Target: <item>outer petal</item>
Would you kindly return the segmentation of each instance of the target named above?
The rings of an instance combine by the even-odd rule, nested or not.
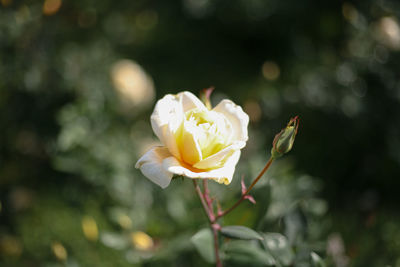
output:
[[[236,151],[244,147],[246,143],[242,141],[236,141],[231,145],[208,157],[194,164],[193,167],[200,169],[213,169],[221,167],[224,164],[228,157],[230,157]]]
[[[235,167],[240,157],[240,150],[237,150],[232,154],[226,162],[224,166],[220,168],[207,171],[203,171],[196,169],[194,169],[184,163],[180,162],[176,158],[172,157],[166,158],[163,163],[165,169],[172,173],[185,176],[191,178],[201,178],[206,179],[208,178],[213,179],[220,183],[229,184],[232,180],[233,175],[235,170]]]
[[[171,180],[173,176],[173,173],[167,171],[163,166],[163,161],[167,158],[172,156],[166,147],[154,147],[143,155],[138,161],[135,166],[136,168],[140,168],[141,172],[148,178],[153,182],[159,185],[160,187],[165,188],[169,185]]]
[[[248,133],[247,129],[249,121],[248,115],[243,111],[241,107],[229,100],[223,100],[212,110],[224,114],[231,123],[233,127],[234,135],[234,140],[237,140],[246,142],[248,139]]]
[[[151,116],[151,124],[154,132],[163,144],[169,149],[172,154],[178,158],[180,158],[180,154],[175,139],[175,133],[179,128],[183,120],[183,111],[182,106],[177,96],[171,95],[167,95],[160,99],[157,103],[153,112]]]

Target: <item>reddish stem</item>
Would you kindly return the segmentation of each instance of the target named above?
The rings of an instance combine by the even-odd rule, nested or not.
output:
[[[208,207],[209,213],[209,215],[211,222],[215,222],[215,216],[213,207],[213,203],[212,199],[211,199],[209,194],[210,192],[208,188],[208,179],[203,179],[204,197]]]
[[[197,193],[200,199],[204,210],[206,214],[207,218],[210,223],[212,223],[210,216],[210,212],[209,210],[206,202],[199,186],[196,180],[194,178],[193,180],[194,186]]]
[[[268,169],[272,163],[273,162],[273,158],[271,156],[270,158],[262,170],[246,191],[242,196],[233,206],[226,210],[217,214],[216,219],[217,219],[224,216],[229,213],[233,210],[243,201],[250,191],[255,185],[263,175]]]
[[[206,179],[203,180],[204,192],[203,194],[196,180],[193,179],[193,184],[194,182],[195,189],[201,201],[204,210],[206,214],[209,221],[211,230],[213,234],[214,244],[214,248],[216,263],[216,267],[223,267],[222,263],[219,256],[219,252],[218,231],[222,228],[219,224],[214,221],[216,221],[216,217],[214,213],[212,204],[212,200],[209,195],[209,193],[208,184]]]
[[[221,228],[219,224],[215,223],[214,223],[210,225],[213,233],[214,243],[214,249],[216,261],[216,267],[223,267],[222,263],[219,256],[219,247],[218,236],[218,232],[220,229]]]

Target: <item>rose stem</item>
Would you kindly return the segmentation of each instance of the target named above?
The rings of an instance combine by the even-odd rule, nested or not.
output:
[[[210,223],[210,227],[213,233],[214,243],[214,247],[216,262],[216,267],[222,267],[222,263],[219,256],[218,231],[220,228],[219,224],[215,223],[216,218],[213,211],[211,198],[209,197],[209,193],[207,181],[206,179],[203,180],[204,192],[205,190],[204,195],[202,192],[196,180],[194,178],[193,180],[194,186],[197,193],[201,201],[204,210],[207,216],[209,223]]]
[[[206,203],[208,207],[209,213],[209,215],[211,222],[215,222],[215,218],[213,206],[212,201],[209,195],[208,183],[208,179],[203,179],[203,183],[204,193],[203,195]]]
[[[202,193],[200,188],[196,180],[194,178],[193,180],[194,186],[197,193],[200,199],[204,210],[207,216],[208,220],[210,223],[211,224],[212,222],[210,217],[210,213],[208,209],[207,204],[204,198],[203,193]]]
[[[220,226],[219,224],[214,221],[216,221],[216,217],[215,216],[212,202],[213,202],[211,198],[210,198],[208,186],[208,179],[204,179],[203,181],[204,195],[205,202],[207,203],[209,212],[210,223],[210,227],[213,233],[214,244],[214,248],[216,263],[216,267],[222,267],[222,263],[219,256],[219,249],[218,234],[219,229],[220,231]]]
[[[216,261],[216,267],[221,267],[223,266],[219,256],[219,247],[218,236],[218,232],[220,228],[220,227],[218,224],[214,223],[212,224],[210,224],[211,229],[212,229],[214,241],[214,249]]]
[[[273,161],[273,159],[271,156],[270,158],[262,170],[246,191],[242,196],[233,206],[226,210],[220,213],[218,213],[216,217],[217,219],[224,216],[229,213],[233,210],[243,201],[250,191],[258,181],[269,168]]]

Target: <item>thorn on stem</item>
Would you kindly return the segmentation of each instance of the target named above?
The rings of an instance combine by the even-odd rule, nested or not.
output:
[[[244,199],[246,199],[250,201],[251,203],[256,204],[256,202],[254,198],[252,198],[254,197],[250,195],[246,195],[245,197],[244,195]]]
[[[217,216],[221,216],[223,213],[223,211],[220,204],[219,200],[216,198],[217,208]]]
[[[244,181],[244,175],[242,175],[241,182],[241,191],[242,195],[246,195],[245,194],[247,190],[247,188]]]
[[[244,176],[243,174],[241,181],[241,187],[242,197],[245,199],[249,200],[251,203],[256,204],[256,202],[254,198],[253,197],[253,196],[247,194],[246,196],[247,188],[244,182]]]

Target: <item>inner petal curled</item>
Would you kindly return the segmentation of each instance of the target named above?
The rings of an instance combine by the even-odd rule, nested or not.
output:
[[[232,144],[233,134],[233,128],[230,122],[226,119],[224,115],[217,112],[194,108],[185,112],[184,116],[184,120],[181,127],[181,131],[177,135],[178,144],[182,157],[183,161],[197,168],[196,163],[211,157]],[[206,166],[207,169],[216,168],[221,166],[221,157],[215,157],[219,161],[209,163],[205,165],[201,164],[197,165],[202,169]]]

